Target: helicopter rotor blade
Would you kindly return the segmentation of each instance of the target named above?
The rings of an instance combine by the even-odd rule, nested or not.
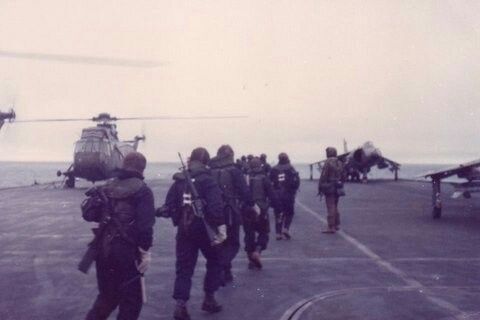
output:
[[[84,121],[92,121],[92,119],[90,118],[69,118],[71,119],[66,118],[64,119],[33,119],[19,120],[15,120],[16,123],[26,123],[45,122],[65,122]]]
[[[234,115],[232,116],[163,116],[141,117],[125,117],[119,118],[115,117],[101,118],[96,117],[90,118],[72,118],[40,119],[35,119],[15,120],[16,123],[24,123],[47,122],[70,122],[91,121],[98,122],[107,121],[111,121],[113,122],[123,120],[129,121],[136,120],[210,120],[227,119],[231,119],[248,118],[248,116],[242,115]]]
[[[146,68],[154,68],[165,65],[165,62],[162,62],[150,60],[141,60],[127,59],[112,57],[83,56],[81,55],[54,54],[31,52],[21,52],[0,50],[0,58],[6,58],[21,59],[43,61],[59,62],[64,63],[77,64],[98,65],[102,65],[116,67]]]
[[[164,116],[142,117],[126,117],[116,118],[116,120],[170,120],[204,120],[225,119],[233,119],[248,118],[248,116],[244,115],[233,115],[231,116]]]

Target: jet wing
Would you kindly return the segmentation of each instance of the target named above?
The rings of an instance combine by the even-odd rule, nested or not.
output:
[[[382,156],[383,161],[389,165],[390,167],[390,169],[399,169],[401,165],[398,163],[394,161],[389,159]]]
[[[457,174],[458,175],[463,175],[467,173],[473,169],[477,167],[480,167],[480,159],[473,161],[453,167],[447,168],[442,170],[429,172],[425,174],[421,176],[425,178],[439,179],[443,179]]]
[[[343,162],[346,162],[347,157],[351,154],[351,152],[347,152],[337,156],[337,158]]]
[[[317,166],[319,170],[321,170],[326,160],[327,159],[323,159],[323,160],[313,163],[309,164],[311,165],[315,165]],[[346,160],[348,156],[351,152],[348,152],[337,156],[337,158],[343,162],[346,162]]]

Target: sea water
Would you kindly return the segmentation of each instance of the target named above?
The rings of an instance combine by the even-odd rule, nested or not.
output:
[[[57,162],[0,162],[0,188],[5,188],[23,186],[27,186],[35,184],[43,184],[63,180],[63,176],[59,178],[55,175],[58,170],[62,171],[66,171],[70,165],[69,163]],[[176,163],[165,163],[149,163],[145,172],[146,179],[171,179],[172,175],[179,170],[180,165]],[[419,179],[420,176],[432,170],[436,170],[448,167],[448,165],[428,164],[403,164],[399,172],[399,178],[404,179]],[[373,168],[369,174],[369,179],[392,179],[394,174],[387,169],[380,170]],[[310,178],[310,168],[308,164],[302,163],[293,164],[302,179],[306,179]],[[313,171],[313,175],[316,180],[319,176],[319,171],[314,166]]]

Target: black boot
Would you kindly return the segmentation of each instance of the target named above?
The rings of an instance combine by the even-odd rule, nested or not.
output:
[[[248,252],[247,255],[249,261],[248,265],[248,269],[252,270],[257,268],[256,267],[256,266],[252,258],[252,252]]]
[[[177,320],[189,320],[191,319],[188,313],[186,306],[186,302],[182,300],[177,300],[177,303],[174,312],[174,319]]]
[[[261,255],[259,250],[255,251],[251,254],[251,260],[256,268],[258,269],[262,269]]]
[[[283,236],[286,240],[290,240],[291,238],[291,236],[288,229],[286,228],[284,228],[282,232]]]
[[[202,310],[211,313],[216,313],[221,311],[222,310],[222,306],[216,301],[213,293],[207,293],[206,292],[204,301],[202,305]]]

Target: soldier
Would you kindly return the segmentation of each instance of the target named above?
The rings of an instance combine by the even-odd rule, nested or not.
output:
[[[209,166],[212,170],[212,174],[222,191],[224,208],[224,212],[227,229],[227,239],[222,246],[222,258],[223,274],[222,279],[224,284],[233,281],[233,276],[231,270],[233,260],[239,252],[240,244],[241,206],[247,206],[252,207],[253,203],[242,171],[237,168],[234,163],[234,150],[228,145],[222,145],[218,150],[217,155],[211,159]]]
[[[153,232],[153,226],[155,222],[154,198],[151,190],[143,181],[143,172],[146,166],[146,159],[141,153],[133,152],[124,157],[123,166],[116,178],[101,188],[109,203],[105,203],[96,195],[85,200],[82,205],[82,212],[84,220],[105,223],[103,231],[98,240],[99,245],[96,261],[97,278],[99,293],[93,306],[86,316],[86,320],[94,320],[107,319],[113,310],[119,307],[118,319],[138,319],[142,306],[143,281],[142,277],[147,269],[151,259],[148,249],[152,246]],[[105,219],[103,211],[107,205],[109,218]]]
[[[165,208],[177,228],[176,243],[176,276],[173,297],[176,301],[176,307],[174,313],[174,320],[190,320],[186,304],[190,297],[190,292],[192,284],[192,278],[200,250],[207,261],[203,288],[205,293],[202,310],[212,313],[222,311],[222,306],[217,303],[214,296],[220,284],[221,265],[218,247],[226,238],[226,229],[223,211],[222,193],[207,167],[210,157],[208,151],[203,148],[197,148],[192,151],[188,165],[188,172],[192,179],[196,192],[189,187],[186,175],[182,173],[176,173],[173,178],[174,182],[170,188],[166,197]],[[205,205],[204,218],[196,216],[192,205],[193,193],[197,193]],[[213,228],[219,230],[213,242],[207,231]]]
[[[262,167],[266,175],[269,175],[271,170],[271,166],[268,164],[267,159],[267,155],[263,153],[260,156],[261,164],[262,162]]]
[[[343,187],[344,173],[344,167],[342,162],[337,157],[337,153],[336,149],[332,147],[327,147],[326,152],[327,160],[325,161],[319,181],[318,189],[319,195],[324,194],[328,215],[327,219],[328,221],[328,228],[321,232],[329,234],[333,234],[339,229],[340,221],[338,206],[339,197],[344,195]]]
[[[273,167],[270,173],[270,177],[278,197],[281,204],[282,212],[275,215],[276,223],[276,239],[279,240],[285,239],[289,240],[291,237],[289,230],[291,224],[295,213],[294,209],[296,193],[300,185],[299,174],[290,163],[289,156],[285,153],[280,153],[278,157],[279,161],[277,165]]]
[[[243,174],[246,175],[248,174],[248,166],[247,157],[243,155],[242,155],[239,162],[240,168]]]
[[[249,185],[251,194],[255,204],[254,208],[249,208],[244,211],[244,234],[245,248],[249,261],[249,269],[262,269],[261,256],[261,252],[267,248],[270,228],[268,210],[271,205],[277,214],[280,212],[277,196],[269,179],[265,172],[260,159],[256,157],[251,162],[251,170],[249,176]]]

